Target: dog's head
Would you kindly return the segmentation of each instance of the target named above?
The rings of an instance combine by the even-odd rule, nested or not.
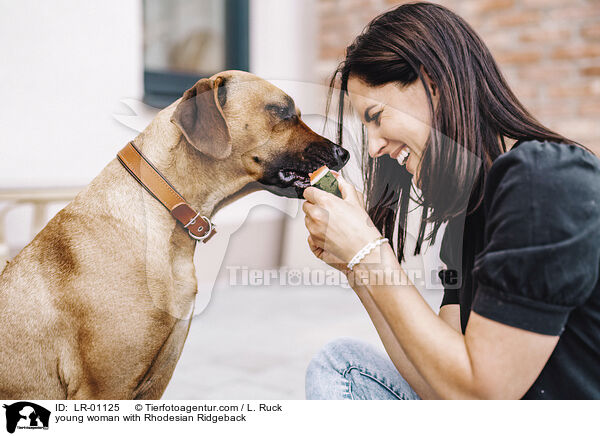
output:
[[[350,158],[346,150],[312,131],[300,118],[300,112],[292,99],[281,90],[268,82],[248,73],[237,71],[227,71],[198,82],[184,94],[173,113],[171,121],[178,126],[186,140],[194,147],[209,158],[239,164],[239,169],[269,191],[286,197],[301,198],[305,188],[310,185],[309,173],[324,165],[338,171]]]

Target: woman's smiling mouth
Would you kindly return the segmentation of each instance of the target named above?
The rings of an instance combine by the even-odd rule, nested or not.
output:
[[[407,146],[408,145],[404,144],[391,153],[390,152],[390,156],[394,159],[397,159],[401,152],[407,148]]]
[[[400,165],[404,165],[406,164],[411,152],[409,148],[408,148],[406,144],[405,144],[390,154],[391,157],[397,160]]]

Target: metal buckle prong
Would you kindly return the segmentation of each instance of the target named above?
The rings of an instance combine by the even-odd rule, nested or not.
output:
[[[184,228],[188,228],[191,225],[195,224],[196,220],[200,215],[200,213],[197,213],[184,227]]]
[[[190,229],[188,229],[188,233],[190,237],[196,240],[201,241],[209,237],[213,229],[213,225],[211,221],[206,217],[204,216],[200,216],[208,223],[209,227],[206,233],[202,236],[197,236],[193,234],[192,233]],[[200,214],[198,213],[188,224],[183,227],[187,228],[190,225],[195,224],[196,220]],[[202,231],[203,227],[199,227],[198,231]]]

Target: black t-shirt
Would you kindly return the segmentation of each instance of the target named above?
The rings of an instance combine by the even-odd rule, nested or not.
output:
[[[461,326],[464,334],[471,310],[486,318],[508,325],[546,335],[560,336],[557,345],[539,376],[525,395],[523,399],[600,399],[600,159],[580,147],[550,142],[527,141],[518,143],[494,161],[486,179],[484,200],[474,213],[448,221],[439,256],[448,268],[439,274],[445,289],[442,304],[460,304]]]

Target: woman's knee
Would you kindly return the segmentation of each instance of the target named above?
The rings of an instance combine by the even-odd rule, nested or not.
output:
[[[320,350],[309,363],[306,374],[306,399],[419,399],[408,383],[404,380],[387,355],[382,354],[369,344],[349,338],[340,338],[329,343]]]
[[[328,343],[312,358],[307,368],[306,375],[306,395],[308,399],[350,399],[349,388],[349,382],[343,376],[350,361],[359,357],[360,342],[353,339],[347,338],[339,338]]]
[[[346,366],[348,361],[351,361],[363,357],[364,345],[355,339],[347,338],[338,338],[326,344],[313,358],[310,363],[309,368],[312,366],[316,371],[319,368],[328,368],[341,372]]]

